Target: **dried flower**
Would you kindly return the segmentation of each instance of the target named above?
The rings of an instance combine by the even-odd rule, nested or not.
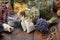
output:
[[[38,19],[36,23],[37,29],[46,34],[48,33],[48,24],[46,20],[41,18],[39,19]]]

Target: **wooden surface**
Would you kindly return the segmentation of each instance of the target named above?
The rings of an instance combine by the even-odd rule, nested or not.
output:
[[[2,38],[0,38],[0,40],[47,40],[47,38],[43,36],[42,35],[37,29],[36,31],[29,34],[28,34],[25,32],[19,29],[15,29],[13,33],[10,34],[4,33]],[[60,40],[60,33],[58,31],[53,39],[54,40]]]
[[[38,30],[35,31],[29,34],[28,34],[22,30],[20,29],[15,29],[14,32],[13,32],[10,34],[6,33],[2,34],[3,36],[4,37],[0,38],[0,40],[47,40],[47,38],[43,36],[42,35]],[[60,33],[58,32],[57,32],[53,40],[60,40]]]

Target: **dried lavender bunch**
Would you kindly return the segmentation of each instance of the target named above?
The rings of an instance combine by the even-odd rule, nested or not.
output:
[[[37,29],[46,34],[48,33],[48,25],[49,25],[47,21],[45,19],[41,18],[39,19],[38,19],[36,23]]]

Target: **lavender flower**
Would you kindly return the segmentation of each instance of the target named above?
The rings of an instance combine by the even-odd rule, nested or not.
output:
[[[38,19],[36,23],[37,29],[46,34],[48,33],[48,24],[46,20],[41,18],[39,19]]]

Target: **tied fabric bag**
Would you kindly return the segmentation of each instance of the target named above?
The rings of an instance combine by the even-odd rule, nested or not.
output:
[[[0,10],[1,8],[0,13],[0,22],[4,23],[7,22],[8,15],[9,15],[13,12],[11,11],[12,9],[11,5],[8,4],[10,3],[1,3],[0,6]]]
[[[32,21],[32,19],[28,18],[26,21],[27,33],[29,33],[35,30],[35,27]]]
[[[14,27],[12,27],[9,25],[5,23],[0,23],[0,34],[4,32],[4,31],[11,32],[14,30]]]
[[[14,26],[14,16],[16,15],[10,15],[12,16],[8,16],[8,25],[13,26]]]
[[[7,22],[7,10],[5,9],[7,9],[5,4],[1,4],[0,7],[1,11],[0,9],[0,22],[4,23]]]
[[[23,30],[26,31],[27,29],[25,22],[26,23],[24,16],[22,18],[21,25]]]
[[[20,24],[20,23],[22,16],[20,13],[20,12],[19,10],[17,14],[14,14],[10,16],[8,16],[8,24],[11,26],[19,26]]]
[[[3,23],[3,27],[4,31],[8,32],[12,32],[14,29],[14,27],[12,27],[9,25],[5,23]]]
[[[14,26],[15,24],[17,27],[19,22],[20,23],[22,16],[20,15],[16,21],[15,18],[15,13],[14,15],[8,16],[8,23],[10,26]],[[17,22],[18,22],[17,25],[14,23]]]
[[[29,33],[35,30],[35,28],[33,22],[32,23],[31,19],[27,18],[29,19],[22,19],[21,24],[24,31],[28,31],[26,32]],[[23,22],[22,23],[22,21],[23,21]]]
[[[26,23],[27,29],[27,33],[29,33],[35,30],[34,24],[31,22],[30,23],[28,22]]]
[[[37,20],[36,25],[38,30],[45,34],[49,33],[48,32],[48,25],[49,25],[47,21],[45,19],[41,18]]]

